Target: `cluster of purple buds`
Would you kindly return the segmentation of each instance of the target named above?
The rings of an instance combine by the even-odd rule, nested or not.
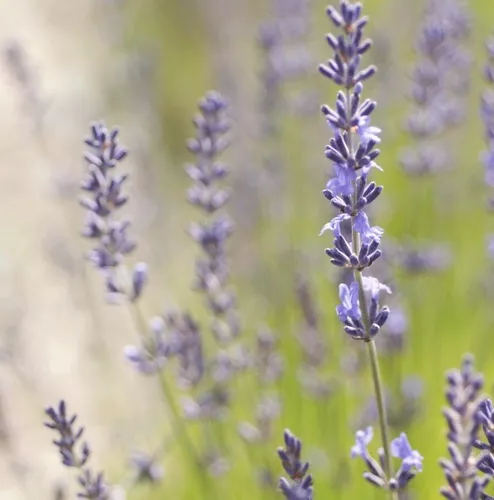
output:
[[[126,358],[132,363],[136,370],[144,374],[152,374],[160,372],[173,359],[178,359],[178,369],[177,376],[180,387],[192,387],[198,384],[202,378],[205,370],[205,364],[203,353],[202,341],[197,323],[188,313],[170,312],[163,317],[158,315],[149,321],[150,334],[140,346],[128,345],[124,351]]]
[[[261,24],[259,28],[258,39],[260,47],[263,52],[264,64],[260,76],[263,93],[261,107],[264,121],[263,126],[263,134],[274,137],[279,131],[279,119],[278,112],[284,108],[282,85],[286,82],[295,80],[307,74],[313,62],[309,51],[305,45],[305,41],[308,31],[310,16],[308,6],[308,0],[272,0],[272,17]]]
[[[483,492],[489,481],[489,477],[479,475],[479,471],[488,472],[488,460],[474,455],[474,448],[483,446],[478,437],[481,426],[485,421],[486,414],[482,410],[488,406],[480,394],[484,384],[483,376],[474,370],[474,361],[472,356],[466,355],[463,360],[461,370],[452,370],[447,375],[446,399],[449,405],[443,411],[448,427],[448,451],[451,459],[441,459],[440,464],[444,472],[448,485],[440,489],[441,494],[449,500],[458,500],[462,499],[477,500],[484,498]]]
[[[129,238],[130,221],[116,218],[116,212],[127,203],[128,198],[123,192],[123,186],[128,176],[124,174],[115,173],[117,166],[127,155],[127,150],[118,143],[118,129],[109,130],[101,123],[94,123],[91,127],[91,136],[84,141],[89,148],[83,156],[88,164],[87,173],[80,187],[88,194],[81,198],[81,205],[87,209],[87,219],[82,235],[95,241],[96,245],[89,254],[88,258],[104,274],[108,299],[113,300],[124,297],[133,302],[140,297],[147,279],[147,264],[137,263],[130,279],[123,265],[124,257],[135,249],[136,243]]]
[[[194,183],[188,191],[188,199],[190,203],[201,208],[208,217],[209,221],[191,225],[190,234],[202,249],[204,256],[196,261],[196,278],[195,287],[206,294],[209,308],[213,314],[212,332],[219,342],[228,342],[239,335],[240,327],[235,308],[235,295],[227,286],[229,271],[226,256],[226,243],[233,230],[233,223],[226,215],[218,213],[230,198],[230,192],[221,186],[220,182],[227,174],[227,167],[216,159],[229,144],[227,134],[230,129],[230,121],[225,114],[228,104],[227,100],[217,92],[211,91],[199,103],[200,114],[193,119],[197,134],[195,138],[188,141],[188,148],[196,157],[195,164],[186,166],[187,173]]]
[[[292,481],[292,482],[283,477],[280,478],[279,487],[286,499],[291,500],[312,500],[313,496],[313,482],[311,474],[308,473],[310,463],[301,461],[302,442],[286,428],[284,435],[285,448],[280,447],[277,451],[284,469]]]
[[[351,215],[341,214],[325,225],[322,230],[321,234],[328,230],[332,230],[334,237],[334,248],[326,249],[326,253],[331,259],[331,263],[338,267],[353,269],[360,271],[368,267],[382,255],[382,251],[378,249],[382,233],[382,229],[378,227],[370,227],[367,215],[363,212],[358,212],[354,219],[353,230],[360,235],[361,243],[358,255],[353,251],[352,242],[348,242],[341,230],[341,223],[346,220],[351,220]]]
[[[326,157],[332,162],[335,175],[327,184],[324,195],[341,213],[323,227],[321,234],[330,229],[334,236],[334,248],[325,250],[334,265],[353,270],[356,277],[382,255],[379,246],[383,230],[376,226],[372,228],[364,208],[374,201],[382,191],[382,187],[368,181],[368,176],[372,167],[379,168],[375,161],[380,152],[375,147],[380,141],[380,129],[370,125],[370,117],[376,106],[375,102],[368,99],[362,101],[363,82],[372,76],[377,69],[373,66],[360,69],[362,55],[371,47],[372,42],[362,36],[367,17],[361,17],[362,5],[342,0],[338,9],[328,6],[327,13],[335,26],[344,32],[337,36],[328,33],[327,40],[334,53],[333,58],[319,67],[321,73],[346,90],[338,92],[335,109],[325,105],[321,108],[333,135],[326,149]],[[345,284],[340,285],[341,304],[337,309],[338,316],[348,334],[355,339],[371,340],[384,324],[389,314],[389,308],[379,308],[379,292],[383,290],[389,292],[389,288],[382,285],[374,278],[367,278],[367,290],[371,296],[368,310],[361,311],[360,301],[363,297],[357,279],[349,286]],[[351,242],[344,236],[341,225],[346,221],[351,221]]]
[[[384,452],[382,448],[378,450],[379,461],[373,458],[367,448],[373,437],[373,430],[371,426],[364,430],[356,431],[355,444],[352,448],[351,453],[352,458],[361,457],[366,464],[367,470],[363,475],[364,479],[370,483],[380,488],[392,491],[396,491],[405,490],[410,482],[422,468],[423,458],[418,451],[413,450],[405,433],[403,433],[391,442],[391,456],[401,459],[401,464],[397,471],[392,478],[388,478],[385,472],[386,468]]]
[[[478,411],[477,416],[484,435],[483,440],[479,438],[475,440],[473,444],[475,448],[479,449],[483,452],[478,461],[478,469],[486,474],[491,478],[494,477],[494,407],[490,399],[484,399],[478,406]],[[493,498],[484,496],[483,498]]]
[[[338,318],[344,325],[344,331],[351,337],[357,340],[363,340],[367,341],[374,338],[388,319],[391,310],[386,306],[380,307],[379,302],[379,295],[382,290],[391,293],[390,289],[386,286],[381,284],[376,278],[370,277],[363,277],[364,296],[369,295],[370,300],[367,300],[368,306],[365,321],[360,307],[359,292],[359,287],[357,283],[353,282],[348,286],[345,284],[340,284],[339,289],[339,295],[341,304],[337,306],[336,310]]]
[[[90,449],[86,442],[80,442],[85,428],[76,428],[75,423],[78,416],[74,415],[70,417],[67,414],[65,402],[61,400],[57,408],[49,407],[44,411],[50,420],[43,425],[55,431],[60,436],[52,442],[58,447],[61,457],[63,465],[81,470],[77,480],[83,490],[77,494],[79,498],[85,498],[89,500],[109,500],[110,495],[108,486],[105,484],[102,473],[95,474],[86,466],[90,455]]]

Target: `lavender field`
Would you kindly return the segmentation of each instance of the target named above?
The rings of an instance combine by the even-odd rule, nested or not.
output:
[[[329,5],[318,0],[113,0],[59,3],[54,0],[7,0],[0,4],[1,61],[0,70],[0,190],[0,500],[85,498],[90,500],[367,498],[476,500],[494,498],[494,307],[494,10],[487,1],[433,0],[337,0]]]

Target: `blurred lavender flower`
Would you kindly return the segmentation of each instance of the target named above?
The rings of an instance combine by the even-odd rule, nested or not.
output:
[[[380,352],[393,353],[400,353],[404,350],[406,342],[406,336],[409,325],[407,316],[401,308],[395,306],[391,311],[385,326],[381,333],[377,339],[376,344],[378,345]]]
[[[277,451],[283,467],[293,482],[291,484],[286,478],[281,477],[279,483],[279,487],[284,496],[289,500],[312,500],[313,496],[312,477],[308,472],[310,463],[301,461],[302,442],[287,429],[284,432],[285,448],[280,447]]]
[[[232,341],[241,331],[235,308],[235,294],[226,286],[229,274],[226,256],[226,243],[233,230],[233,224],[227,216],[218,213],[230,198],[230,192],[219,184],[227,176],[227,168],[215,158],[228,146],[228,139],[226,135],[230,128],[230,120],[224,115],[228,104],[227,100],[218,93],[211,91],[199,103],[200,114],[195,117],[194,122],[197,132],[196,138],[188,140],[188,148],[196,157],[195,164],[186,166],[187,173],[194,183],[188,192],[188,199],[190,203],[199,207],[209,216],[209,221],[201,224],[193,224],[190,229],[191,236],[199,244],[205,256],[196,261],[196,280],[195,287],[205,293],[209,308],[213,315],[212,332],[218,341],[223,343]]]
[[[312,115],[317,112],[318,102],[316,92],[304,85],[304,80],[315,62],[307,45],[310,23],[310,0],[269,0],[267,3],[270,16],[259,24],[257,40],[260,51],[261,65],[259,79],[258,130],[256,135],[261,149],[260,158],[261,170],[252,171],[253,178],[249,181],[255,188],[255,192],[251,196],[256,197],[258,204],[258,216],[261,220],[267,216],[278,221],[285,210],[280,210],[280,202],[286,179],[286,159],[283,155],[282,132],[285,120],[294,113],[301,115]]]
[[[484,124],[484,133],[486,146],[486,150],[481,154],[485,169],[485,182],[489,188],[494,188],[494,37],[492,37],[486,42],[486,47],[488,55],[488,61],[484,70],[484,75],[488,88],[485,89],[482,95],[481,106],[481,114]],[[494,239],[491,234],[488,238],[488,253],[491,258],[494,253],[492,249]],[[489,203],[491,210],[494,206],[494,197],[490,196]]]
[[[94,123],[91,127],[91,136],[84,140],[89,149],[84,155],[88,168],[86,176],[80,187],[88,194],[81,198],[81,204],[87,211],[87,219],[82,235],[95,241],[95,246],[89,254],[88,258],[104,275],[108,300],[113,301],[125,298],[132,302],[140,297],[147,279],[147,264],[138,262],[129,278],[123,263],[125,256],[132,252],[137,244],[128,237],[130,221],[116,218],[117,210],[127,203],[128,197],[121,192],[128,175],[114,173],[119,164],[127,155],[127,150],[118,142],[118,129],[109,130],[101,123]]]
[[[78,497],[90,500],[109,500],[109,489],[104,481],[102,473],[95,474],[86,466],[90,455],[90,449],[86,442],[80,443],[84,428],[75,428],[76,415],[68,417],[65,403],[62,399],[59,403],[57,408],[53,407],[47,408],[45,412],[50,420],[44,425],[58,433],[59,437],[52,442],[58,447],[64,466],[77,468],[80,472],[78,477],[78,481],[82,489],[78,494]]]
[[[131,457],[131,465],[135,473],[134,482],[149,482],[153,483],[160,482],[164,475],[164,470],[161,464],[153,456],[140,452],[136,452]]]
[[[482,415],[483,404],[480,392],[483,387],[484,381],[482,375],[475,371],[473,356],[467,355],[463,358],[461,370],[453,370],[447,373],[446,398],[449,406],[442,410],[448,424],[448,449],[451,459],[441,459],[440,464],[443,469],[448,485],[441,488],[440,493],[449,500],[458,500],[466,498],[470,500],[477,500],[483,498],[483,492],[489,481],[489,477],[478,475],[478,469],[489,474],[483,465],[487,462],[482,456],[478,458],[474,456],[474,447],[482,447],[478,438],[481,425],[484,421]]]
[[[404,151],[402,158],[402,164],[406,172],[412,175],[422,175],[439,171],[450,164],[451,160],[445,153],[444,145],[437,143],[433,139],[450,127],[457,125],[463,120],[465,103],[462,99],[469,87],[469,70],[471,63],[471,56],[463,45],[470,32],[470,19],[466,9],[456,0],[429,0],[416,47],[419,59],[412,74],[412,87],[410,96],[415,106],[407,121],[407,131],[418,141],[415,148]]]
[[[129,345],[125,347],[124,352],[125,357],[133,364],[136,370],[144,374],[153,374],[159,372],[165,365],[167,360],[171,355],[175,354],[172,343],[165,336],[165,323],[162,317],[155,317],[150,322],[151,336],[143,340],[142,345],[140,346]]]
[[[188,141],[188,148],[196,157],[195,164],[186,166],[187,173],[194,183],[188,191],[188,199],[190,203],[201,208],[207,218],[203,223],[191,225],[190,234],[199,245],[203,253],[203,257],[197,258],[195,288],[203,292],[207,299],[208,307],[213,316],[211,330],[216,340],[223,348],[217,350],[214,356],[207,360],[203,359],[202,349],[198,326],[189,318],[184,328],[179,330],[182,337],[189,339],[178,350],[183,374],[193,385],[197,384],[206,370],[211,379],[212,387],[197,398],[184,400],[186,414],[191,418],[221,418],[230,400],[227,384],[234,374],[244,369],[248,363],[245,352],[240,344],[235,342],[241,330],[237,312],[235,294],[228,286],[229,271],[226,253],[226,243],[233,230],[233,224],[228,217],[220,212],[230,197],[230,191],[219,184],[227,175],[227,167],[218,161],[217,156],[222,153],[229,143],[227,134],[232,126],[226,114],[228,102],[219,92],[211,91],[199,103],[200,113],[193,119],[197,134],[195,138]]]
[[[404,245],[393,249],[391,257],[396,264],[411,274],[417,274],[425,272],[439,272],[444,270],[451,265],[452,257],[450,249],[444,245],[435,244],[422,247],[415,245]]]
[[[278,340],[273,332],[266,328],[263,328],[258,331],[256,338],[256,348],[253,361],[256,372],[260,385],[263,385],[278,381],[283,374],[284,366],[283,358],[279,353],[277,348]]]
[[[299,79],[307,74],[313,63],[312,57],[305,45],[310,23],[309,0],[271,0],[272,18],[261,23],[258,33],[258,41],[263,54],[263,66],[260,77],[263,94],[260,107],[263,121],[262,136],[275,137],[279,135],[281,112],[286,108],[284,100],[283,85],[287,82]],[[307,103],[307,99],[303,99],[299,97],[298,101]],[[307,109],[307,106],[296,106],[300,109]]]

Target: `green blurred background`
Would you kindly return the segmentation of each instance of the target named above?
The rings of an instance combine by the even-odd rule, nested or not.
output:
[[[43,407],[64,397],[86,426],[96,463],[104,467],[111,483],[126,484],[127,453],[136,448],[153,451],[169,428],[156,381],[133,374],[120,352],[135,337],[129,319],[122,310],[104,304],[100,278],[82,261],[86,245],[78,236],[83,215],[77,204],[77,184],[82,172],[80,153],[88,121],[99,118],[122,126],[122,140],[132,153],[124,168],[131,173],[131,213],[140,245],[135,259],[151,263],[150,290],[142,306],[149,317],[172,305],[189,310],[205,321],[202,299],[190,289],[197,250],[186,234],[187,224],[198,216],[184,201],[188,182],[182,166],[191,159],[183,144],[194,133],[191,121],[199,96],[216,87],[230,98],[234,125],[232,146],[226,156],[235,192],[229,210],[237,227],[230,246],[232,273],[247,344],[254,344],[256,331],[265,324],[276,333],[286,369],[280,382],[266,389],[281,396],[282,408],[271,442],[247,446],[236,434],[237,422],[251,420],[260,390],[251,374],[236,383],[231,412],[221,431],[233,461],[231,472],[213,481],[207,493],[181,451],[174,446],[164,455],[165,478],[159,486],[140,485],[128,491],[128,498],[278,498],[280,493],[257,485],[256,469],[267,462],[274,475],[282,474],[275,452],[286,426],[303,440],[306,459],[311,461],[317,498],[383,498],[383,494],[361,480],[362,464],[348,459],[356,422],[372,392],[367,368],[351,377],[342,367],[344,355],[357,356],[363,345],[349,345],[334,315],[338,277],[323,252],[330,239],[317,233],[334,213],[321,194],[330,170],[323,152],[329,134],[318,110],[301,115],[282,109],[280,140],[273,146],[283,161],[273,189],[263,189],[266,145],[259,130],[261,52],[256,40],[259,23],[270,15],[269,2],[238,0],[112,0],[75,5],[46,0],[5,1],[0,8],[3,49],[19,46],[28,76],[22,81],[6,56],[0,82],[2,164],[0,225],[1,340],[0,412],[2,499],[33,498],[51,498],[56,485],[70,483],[70,475],[59,466],[47,432],[41,427]],[[424,471],[412,484],[417,498],[433,498],[444,481],[437,460],[446,453],[445,425],[442,413],[445,370],[459,366],[463,353],[472,352],[486,378],[486,392],[492,393],[493,268],[486,254],[486,239],[494,224],[486,208],[488,193],[479,156],[484,147],[479,108],[486,39],[494,29],[494,11],[487,2],[469,1],[473,27],[468,45],[474,60],[465,122],[442,139],[455,160],[450,170],[428,178],[407,178],[399,164],[400,151],[411,142],[402,127],[410,105],[406,98],[423,4],[404,0],[365,0],[364,7],[371,20],[367,31],[376,44],[369,58],[379,65],[379,74],[365,89],[365,95],[380,102],[372,122],[383,129],[380,164],[385,172],[374,172],[374,179],[386,187],[371,218],[391,241],[440,242],[449,245],[452,263],[440,272],[413,275],[397,270],[393,288],[409,318],[405,352],[381,358],[385,383],[393,394],[407,375],[419,375],[425,384],[420,413],[407,430],[412,445],[424,455]],[[297,334],[303,321],[294,286],[301,275],[313,291],[329,353],[324,373],[333,383],[334,393],[323,401],[314,400],[297,380],[302,356]],[[316,90],[322,103],[334,104],[336,88],[317,73],[317,64],[331,56],[323,35],[333,29],[324,12],[326,2],[311,0],[311,34],[306,42],[315,60],[312,73],[288,85],[285,91]],[[192,436],[200,441],[200,425],[191,424]]]

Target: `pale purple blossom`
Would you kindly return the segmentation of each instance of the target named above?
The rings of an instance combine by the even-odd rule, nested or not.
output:
[[[422,466],[423,458],[417,450],[413,450],[405,433],[401,433],[399,437],[394,439],[391,443],[391,452],[392,456],[402,459],[402,469],[406,471],[415,468],[418,472],[422,471]]]
[[[351,458],[361,457],[365,459],[368,455],[367,445],[372,441],[373,435],[373,428],[369,426],[364,430],[358,430],[355,435],[355,443],[351,450]]]
[[[340,321],[345,322],[348,317],[352,319],[361,319],[361,314],[358,296],[359,292],[357,282],[352,282],[349,288],[346,284],[340,284],[339,289],[339,295],[341,304],[336,307],[337,314]]]

